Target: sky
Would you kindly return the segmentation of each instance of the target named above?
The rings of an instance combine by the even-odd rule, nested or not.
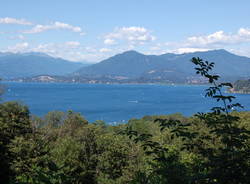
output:
[[[0,0],[0,52],[12,52],[16,53],[35,52],[42,52],[55,57],[60,57],[72,61],[82,61],[95,63],[114,55],[129,50],[134,50],[146,54],[183,53],[216,49],[225,49],[236,54],[250,57],[250,0],[133,0]]]

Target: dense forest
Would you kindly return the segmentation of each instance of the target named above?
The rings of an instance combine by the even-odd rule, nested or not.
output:
[[[82,184],[124,184],[128,183],[135,184],[247,184],[250,180],[250,112],[243,112],[231,111],[232,107],[236,109],[242,106],[237,103],[232,103],[235,97],[222,95],[223,87],[233,87],[228,83],[217,84],[219,76],[209,74],[215,64],[194,57],[191,61],[195,64],[197,74],[207,78],[211,86],[206,91],[206,96],[218,101],[218,106],[211,109],[209,113],[198,113],[190,117],[185,117],[180,114],[157,116],[146,116],[141,119],[131,119],[128,123],[113,126],[101,121],[90,123],[79,114],[71,111],[65,112],[50,111],[45,117],[37,117],[30,114],[27,106],[14,102],[7,102],[0,104],[0,182],[8,184],[16,183],[45,184]]]

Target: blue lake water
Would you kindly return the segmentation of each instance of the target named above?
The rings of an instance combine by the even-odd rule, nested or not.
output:
[[[125,122],[132,118],[140,118],[146,115],[155,115],[170,114],[179,112],[185,115],[189,116],[197,112],[208,112],[210,108],[217,104],[212,99],[204,98],[204,90],[208,86],[175,85],[124,85],[86,84],[49,83],[29,83],[5,82],[6,93],[2,96],[4,101],[10,101],[15,100],[20,101],[24,104],[28,105],[32,114],[41,116],[52,110],[64,111],[71,110],[81,113],[88,121],[92,122],[96,120],[103,120],[108,123],[115,122]],[[250,95],[238,94],[234,96],[237,97],[236,101],[241,103],[246,108],[243,110],[250,110]]]

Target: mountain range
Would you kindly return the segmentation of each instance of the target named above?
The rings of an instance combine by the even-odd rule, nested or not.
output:
[[[23,77],[24,81],[47,81],[96,83],[205,83],[204,79],[197,76],[194,70],[194,65],[189,61],[194,57],[198,57],[215,63],[215,67],[212,73],[219,74],[223,79],[231,82],[236,80],[250,78],[250,58],[233,54],[225,50],[221,49],[219,50],[213,50],[209,51],[180,54],[175,54],[169,53],[161,55],[145,55],[135,51],[127,51],[104,60],[98,63],[87,66],[81,63],[70,62],[59,58],[54,58],[42,53],[30,53],[22,54],[0,53],[0,77],[8,78],[12,77]]]
[[[8,79],[22,77],[28,77],[38,75],[64,75],[69,74],[84,66],[86,66],[86,64],[78,62],[72,62],[59,58],[55,58],[50,56],[43,53],[32,52],[28,53],[11,53],[7,52],[9,53],[0,53],[0,78]]]
[[[236,55],[222,49],[219,50],[213,50],[204,52],[200,52],[181,54],[175,54],[169,53],[161,55],[146,55],[139,53],[135,51],[128,51],[121,54],[116,55],[103,61],[99,63],[82,68],[75,72],[74,75],[81,76],[104,77],[128,79],[132,79],[149,80],[153,81],[158,82],[186,83],[197,77],[194,73],[194,65],[189,61],[194,57],[199,57],[205,60],[216,63],[213,72],[218,74],[226,80],[235,80],[241,78],[246,78],[250,76],[250,58],[245,57]]]

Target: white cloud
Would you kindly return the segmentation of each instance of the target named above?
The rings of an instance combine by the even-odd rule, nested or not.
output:
[[[236,31],[237,32],[232,33],[228,33],[224,31],[220,30],[210,34],[196,36],[196,35],[189,37],[182,41],[171,42],[163,43],[165,44],[158,43],[149,49],[155,53],[169,52],[178,53],[187,53],[191,52],[204,51],[216,49],[225,49],[230,51],[233,49],[234,54],[235,53],[243,53],[240,55],[244,55],[249,56],[250,54],[249,49],[248,51],[244,48],[249,48],[250,44],[250,28],[241,28]]]
[[[25,40],[25,37],[22,35],[16,35],[18,36],[14,36],[8,37],[12,40]]]
[[[12,24],[27,25],[32,25],[32,23],[24,19],[18,19],[7,17],[3,18],[0,18],[0,24]]]
[[[154,46],[150,48],[150,50],[155,51],[161,50],[161,47],[157,46]]]
[[[116,44],[115,40],[107,38],[107,39],[104,40],[104,44],[108,45],[112,45]]]
[[[42,52],[54,57],[58,57],[71,61],[84,61],[95,62],[99,60],[104,57],[103,53],[97,52],[99,51],[95,49],[90,47],[84,47],[79,43],[81,42],[73,41],[67,41],[69,42],[57,43],[46,43],[37,45],[33,45],[26,49],[25,48],[25,52]]]
[[[67,42],[64,44],[70,48],[78,48],[80,46],[80,42],[74,41],[71,41]]]
[[[238,34],[239,36],[245,38],[243,37],[247,37],[249,41],[250,37],[250,28],[241,28],[238,30]]]
[[[9,46],[7,49],[8,52],[14,52],[12,53],[22,52],[26,52],[29,46],[29,43],[25,42],[21,42],[23,43],[17,43],[17,44],[13,46]]]
[[[18,35],[17,38],[21,40],[24,40],[26,38],[22,35]]]
[[[249,46],[241,47],[239,46],[238,48],[237,46],[233,48],[229,48],[227,49],[228,51],[233,53],[237,55],[243,56],[250,57],[250,46],[248,45]]]
[[[103,53],[107,52],[111,52],[113,50],[106,48],[101,48],[99,51]]]
[[[128,41],[129,43],[136,44],[143,44],[146,42],[150,42],[155,40],[156,38],[155,36],[151,35],[151,31],[150,31],[143,27],[135,27],[131,26],[133,27],[125,27],[117,28],[112,32],[104,36],[105,40],[104,41],[105,44],[111,44],[119,40]]]
[[[207,51],[210,49],[196,48],[180,48],[170,51],[173,53],[180,54],[187,53],[200,52]]]
[[[85,60],[95,62],[102,60],[106,58],[125,51],[133,49],[137,50],[146,54],[161,54],[169,52],[181,54],[182,53],[187,53],[200,51],[204,51],[223,48],[234,53],[247,56],[250,56],[249,48],[250,48],[250,28],[241,28],[233,33],[228,33],[224,31],[217,31],[213,33],[205,35],[195,35],[178,42],[161,43],[153,42],[156,38],[148,30],[142,27],[123,27],[121,28],[117,28],[112,32],[103,37],[105,45],[96,45],[88,46],[84,45],[77,40],[70,41],[59,43],[45,43],[36,45],[29,43],[23,41],[7,48],[6,51],[13,52],[42,52],[55,57],[59,57],[73,61],[83,61]],[[44,31],[52,29],[68,29],[74,31],[66,24],[63,23],[57,24],[46,25],[51,27],[47,27],[44,25],[37,31]],[[17,35],[12,39],[24,39],[23,34]],[[81,29],[74,29],[75,32],[81,31]],[[112,46],[113,44],[117,44],[116,47]],[[52,27],[56,25],[56,28]]]
[[[211,44],[215,44],[232,41],[233,39],[233,35],[228,35],[226,34],[222,31],[218,31],[209,35],[201,36],[195,36],[187,38],[187,42],[190,44],[205,45]]]
[[[84,50],[90,53],[94,53],[97,52],[97,49],[93,48],[94,47],[86,46],[88,47],[84,47]]]
[[[48,43],[50,44],[40,44],[36,47],[32,49],[35,51],[38,52],[46,52],[46,53],[50,52],[54,53],[54,50],[51,48],[55,46],[54,45],[53,43]]]
[[[235,34],[227,33],[226,33],[223,31],[218,31],[208,35],[198,36],[194,36],[187,38],[186,42],[186,45],[197,46],[209,46],[230,44],[234,44],[250,42],[250,29],[246,28],[240,28]]]
[[[84,33],[80,27],[76,26],[72,26],[72,25],[60,22],[54,22],[53,24],[47,25],[43,25],[39,24],[35,26],[31,29],[29,30],[23,31],[23,33],[30,34],[38,33],[50,30],[60,30],[58,29],[69,30],[75,32],[80,33],[80,35],[84,35]]]

